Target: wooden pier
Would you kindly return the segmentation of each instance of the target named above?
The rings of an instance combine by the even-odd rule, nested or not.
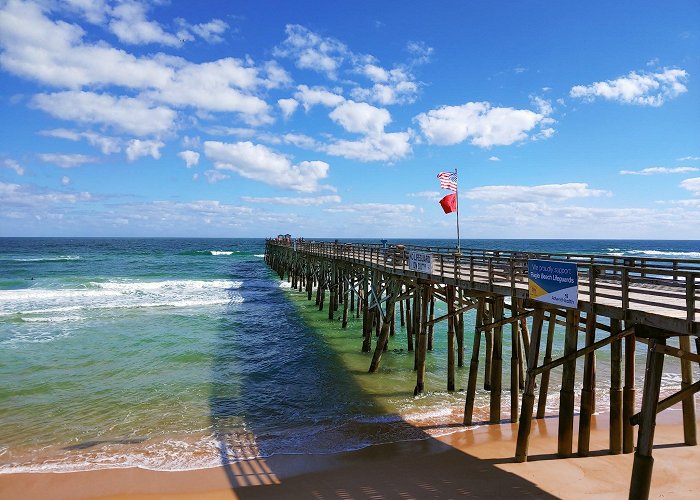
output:
[[[700,363],[700,340],[698,288],[700,281],[700,260],[690,260],[469,249],[457,253],[454,249],[403,245],[353,244],[283,240],[267,240],[265,255],[267,264],[322,309],[327,306],[328,318],[342,317],[342,326],[346,328],[351,313],[363,319],[362,352],[373,352],[368,371],[376,372],[396,327],[397,315],[407,334],[407,349],[414,352],[416,377],[415,396],[425,390],[425,363],[433,342],[433,325],[447,321],[447,391],[455,391],[455,367],[465,365],[464,313],[475,309],[476,324],[472,339],[463,420],[465,425],[472,424],[479,369],[490,397],[489,422],[501,422],[505,385],[511,422],[519,422],[515,462],[527,461],[532,418],[544,418],[551,370],[562,365],[559,405],[558,456],[588,456],[592,416],[595,411],[596,388],[608,383],[610,398],[610,454],[635,453],[629,498],[648,498],[653,465],[652,453],[656,413],[682,401],[684,444],[697,445],[694,393],[700,391],[700,381],[693,382],[692,363]],[[562,308],[529,298],[528,259],[574,262],[577,266],[579,289],[577,309]],[[659,401],[663,365],[667,355],[680,360],[682,382],[680,391]],[[648,351],[640,412],[636,410],[635,353],[639,343]],[[583,356],[583,385],[580,398],[577,450],[573,451],[576,361]],[[596,350],[610,345],[610,380],[596,380]],[[410,270],[408,252],[430,253],[432,265],[428,273]],[[553,344],[557,324],[564,327],[564,355],[553,360]],[[435,300],[446,303],[447,314],[435,318]],[[510,331],[510,352],[504,352],[504,327]],[[510,384],[503,384],[504,361],[510,365]],[[578,349],[579,332],[584,334],[585,347]],[[485,366],[479,367],[482,345],[485,350]],[[636,452],[634,445],[634,428],[638,424]]]

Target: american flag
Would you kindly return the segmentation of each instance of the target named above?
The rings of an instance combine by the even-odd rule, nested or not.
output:
[[[440,187],[443,189],[449,190],[457,192],[457,172],[441,172],[436,176],[440,181]]]

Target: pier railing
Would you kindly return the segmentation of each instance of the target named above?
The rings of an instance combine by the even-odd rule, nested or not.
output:
[[[579,299],[585,306],[620,311],[612,316],[658,326],[683,334],[698,334],[700,260],[589,254],[545,253],[467,248],[457,252],[453,248],[406,245],[356,244],[321,241],[281,241],[269,240],[271,244],[290,247],[301,253],[314,256],[339,259],[372,267],[383,271],[432,280],[443,283],[460,284],[476,290],[520,298],[528,298],[528,259],[536,259],[573,262],[578,265]],[[432,255],[432,271],[428,274],[409,269],[408,254],[412,250]],[[656,324],[652,317],[663,318],[662,324]]]

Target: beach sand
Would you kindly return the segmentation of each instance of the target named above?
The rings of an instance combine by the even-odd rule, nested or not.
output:
[[[608,451],[608,415],[595,415],[591,440],[591,457],[557,458],[557,418],[549,418],[534,421],[530,442],[529,462],[513,463],[517,425],[508,423],[464,429],[455,423],[456,432],[438,438],[373,446],[357,451],[328,455],[287,455],[236,463],[212,469],[176,472],[154,471],[134,468],[65,473],[24,473],[0,475],[0,497],[4,499],[85,499],[89,498],[138,499],[324,498],[363,499],[400,498],[453,498],[463,496],[510,498],[523,496],[541,498],[627,498],[634,454],[610,455]],[[651,498],[700,498],[700,475],[696,473],[700,458],[700,446],[684,446],[680,411],[673,409],[658,415],[654,453],[655,462],[651,491]]]

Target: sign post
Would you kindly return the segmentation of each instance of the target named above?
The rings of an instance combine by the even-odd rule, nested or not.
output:
[[[540,260],[528,260],[529,292],[529,297],[535,300],[568,308],[577,308],[578,302],[578,281],[577,264],[569,262]]]

